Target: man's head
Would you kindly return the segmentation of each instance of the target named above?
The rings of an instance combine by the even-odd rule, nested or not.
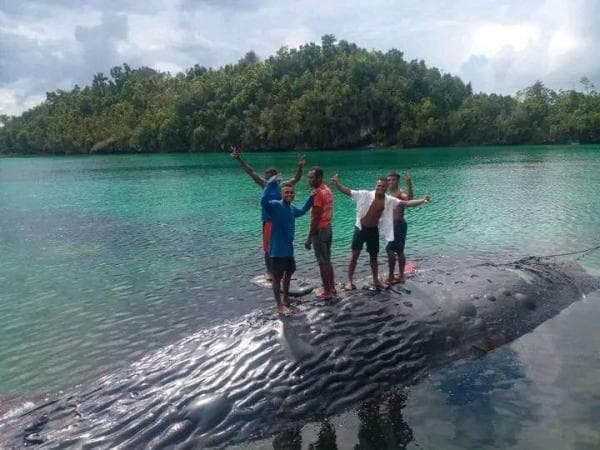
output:
[[[291,183],[287,182],[282,184],[281,189],[282,201],[289,204],[293,201],[295,196],[294,187]]]
[[[266,181],[267,180],[274,176],[278,174],[277,170],[274,168],[267,168],[264,173],[265,177]]]
[[[391,189],[397,189],[398,187],[399,179],[400,175],[397,172],[393,171],[388,174],[387,179],[388,184]]]
[[[386,177],[379,177],[376,183],[375,192],[377,196],[384,196],[388,186],[388,182]]]
[[[319,187],[322,183],[323,177],[323,171],[320,167],[316,166],[311,168],[309,172],[307,177],[309,186],[315,188]]]

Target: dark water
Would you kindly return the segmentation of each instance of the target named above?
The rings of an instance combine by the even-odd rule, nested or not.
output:
[[[5,405],[18,405],[23,398],[36,398],[98,377],[194,332],[272,305],[269,293],[248,285],[247,280],[260,272],[258,189],[226,155],[144,156],[0,160],[0,241],[3,247],[0,263],[0,312],[4,322],[0,337],[0,394]],[[406,445],[427,448],[592,448],[600,441],[598,428],[600,404],[596,387],[600,372],[599,298],[593,294],[530,334],[480,360],[462,363],[432,374],[425,382],[330,419],[327,424],[308,424],[300,430],[290,430],[291,443],[301,437],[304,446],[335,434],[338,448]],[[430,193],[434,200],[429,206],[409,211],[409,254],[412,259],[436,258],[449,264],[467,259],[498,259],[567,252],[599,245],[600,201],[597,194],[600,177],[600,147],[555,147],[547,148],[458,149],[309,153],[309,164],[320,163],[329,174],[339,170],[342,182],[357,188],[371,188],[376,176],[392,168],[411,171],[418,195]],[[344,273],[354,214],[351,202],[336,194],[334,260],[339,280]],[[247,157],[258,168],[273,164],[291,177],[294,166],[294,154],[262,154]],[[300,273],[316,275],[311,255],[296,246]],[[579,262],[592,271],[600,270],[599,252],[579,255]],[[299,243],[306,226],[306,218],[296,228]],[[309,192],[303,182],[298,195],[299,201]],[[247,445],[271,445],[271,439]]]

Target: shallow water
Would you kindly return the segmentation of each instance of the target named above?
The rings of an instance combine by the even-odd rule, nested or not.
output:
[[[226,154],[0,159],[0,241],[3,247],[0,262],[0,315],[4,318],[0,338],[0,393],[4,403],[69,388],[131,362],[182,337],[272,304],[269,293],[249,285],[247,280],[262,271],[259,244],[258,189]],[[409,211],[408,256],[426,268],[428,258],[445,261],[480,259],[507,260],[523,256],[564,253],[600,245],[600,201],[596,192],[600,181],[600,147],[569,146],[565,147],[450,149],[308,153],[308,165],[321,164],[329,175],[339,171],[342,182],[354,188],[372,188],[376,177],[392,168],[411,171],[417,194],[431,193],[432,204]],[[480,360],[455,365],[401,394],[400,400],[384,399],[378,408],[370,404],[331,419],[341,449],[360,434],[375,439],[379,432],[371,427],[361,434],[357,419],[394,424],[391,429],[403,429],[390,412],[400,409],[413,438],[405,444],[429,448],[451,447],[548,448],[560,441],[559,448],[584,448],[600,441],[594,424],[598,423],[600,403],[594,384],[600,374],[599,300],[592,295],[530,334]],[[339,280],[344,273],[355,210],[348,198],[335,194],[334,260]],[[251,154],[247,158],[258,170],[272,164],[290,178],[294,172],[295,154]],[[317,274],[311,254],[296,246],[299,271],[307,275]],[[590,270],[600,271],[600,252],[574,256]],[[303,428],[305,446],[321,427],[310,423]],[[301,244],[308,222],[302,218],[297,227],[297,244]],[[303,178],[296,197],[302,202],[309,191]]]

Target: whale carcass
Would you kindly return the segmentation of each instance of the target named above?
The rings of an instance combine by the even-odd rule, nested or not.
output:
[[[530,331],[587,293],[600,288],[600,279],[590,275],[574,262],[532,257],[507,264],[483,264],[452,270],[434,269],[421,271],[404,286],[397,285],[383,292],[355,291],[335,302],[303,302],[292,317],[280,318],[270,311],[258,311],[242,318],[196,334],[145,357],[126,370],[110,374],[76,391],[35,407],[21,415],[0,420],[0,446],[14,447],[37,444],[50,448],[170,448],[220,447],[274,433],[285,427],[334,414],[400,384],[416,383],[428,371],[457,359],[475,357],[513,340]]]

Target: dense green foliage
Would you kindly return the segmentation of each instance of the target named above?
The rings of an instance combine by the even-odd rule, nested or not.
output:
[[[147,68],[131,69],[127,64],[111,69],[109,79],[99,72],[90,86],[48,93],[46,101],[18,117],[0,116],[0,153],[53,153],[213,151],[236,145],[249,150],[271,149],[355,147],[367,145],[408,146],[589,142],[600,142],[600,95],[592,89],[585,94],[574,91],[554,92],[539,82],[519,93],[516,98],[491,94],[473,94],[470,86],[458,78],[427,67],[423,61],[405,61],[400,51],[367,51],[345,41],[337,42],[332,35],[324,35],[320,46],[313,43],[294,49],[283,48],[263,62],[252,51],[236,64],[213,70],[196,65],[185,74],[170,75]]]

